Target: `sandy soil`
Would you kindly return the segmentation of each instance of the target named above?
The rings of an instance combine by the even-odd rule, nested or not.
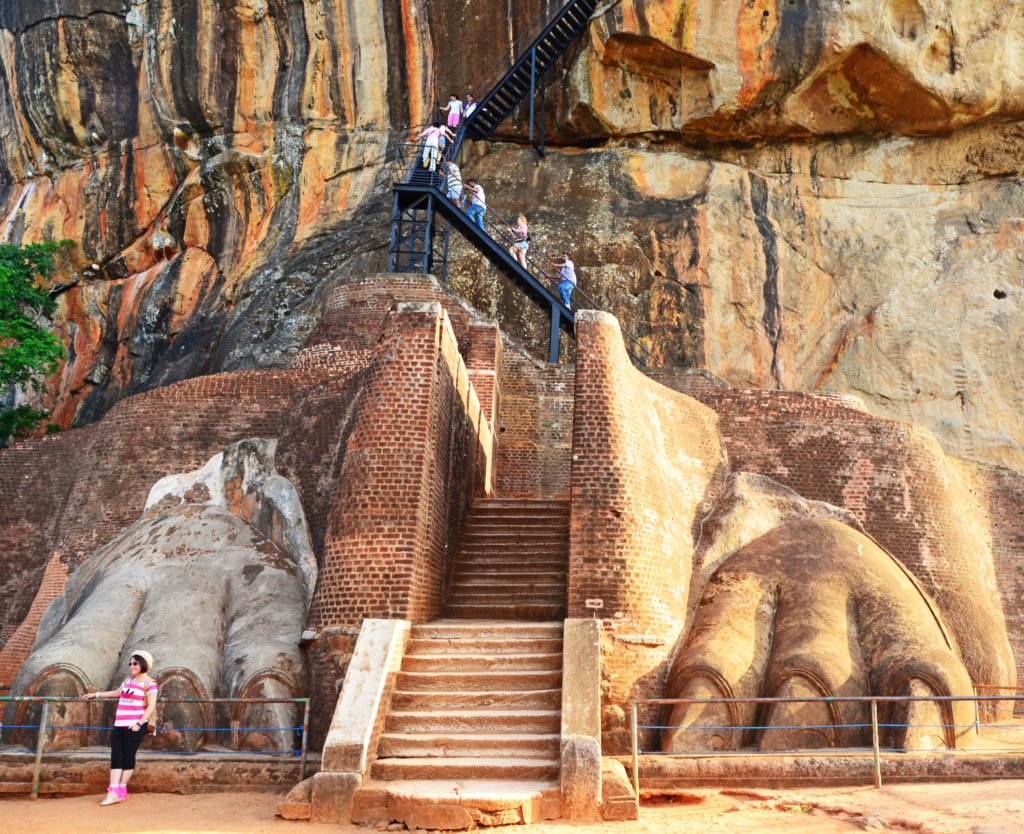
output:
[[[788,791],[693,791],[673,801],[655,800],[644,802],[639,822],[586,824],[548,823],[529,827],[530,834],[749,834],[774,830],[786,834],[828,834],[858,831],[908,831],[930,834],[1024,834],[1024,781],[995,782],[888,786],[879,791],[868,788],[808,789]],[[26,798],[6,799],[0,803],[0,833],[5,834],[140,834],[313,834],[321,829],[302,822],[288,822],[272,816],[278,794],[215,794],[184,796],[168,794],[138,794],[119,806],[99,807],[99,796],[32,800]],[[367,828],[331,827],[322,829],[344,834],[366,834]],[[506,834],[527,831],[517,827],[489,829]]]

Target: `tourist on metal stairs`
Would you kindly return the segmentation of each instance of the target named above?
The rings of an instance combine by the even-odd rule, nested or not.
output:
[[[474,113],[478,106],[472,94],[467,93],[466,95],[464,107],[464,118],[468,120],[470,116]]]
[[[463,191],[463,184],[460,169],[454,161],[448,160],[442,161],[442,170],[446,175],[447,198],[459,206]]]
[[[573,261],[570,258],[568,252],[562,252],[562,261],[558,262],[552,262],[554,266],[559,267],[559,275],[560,281],[558,289],[565,307],[570,307],[571,295],[577,284],[577,280]]]
[[[470,179],[465,182],[464,187],[469,196],[470,203],[466,211],[471,221],[475,223],[483,232],[484,228],[484,215],[486,211],[486,202],[484,190],[475,179]]]
[[[447,127],[454,129],[458,128],[462,118],[463,112],[463,103],[454,92],[449,98],[448,104],[444,107],[438,108],[442,112],[447,113]]]
[[[527,223],[527,219],[524,214],[520,213],[517,219],[517,225],[509,230],[515,240],[509,248],[509,254],[525,269],[527,268],[526,255],[529,248],[529,243],[530,237]]]
[[[454,140],[454,135],[441,125],[440,121],[434,121],[432,125],[421,132],[415,139],[424,139],[422,155],[422,166],[428,168],[432,173],[436,171],[441,151],[441,140],[447,136]]]

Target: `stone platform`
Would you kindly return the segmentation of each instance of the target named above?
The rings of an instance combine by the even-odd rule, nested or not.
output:
[[[403,822],[411,829],[462,830],[481,827],[532,823],[561,817],[560,789],[557,782],[543,781],[467,780],[418,780],[365,783],[358,793],[353,807],[352,822],[360,824],[387,822]]]
[[[134,791],[190,794],[223,791],[285,792],[300,780],[300,763],[297,756],[208,752],[189,755],[141,751],[138,755],[138,767],[130,786]],[[43,753],[39,794],[51,796],[69,796],[103,792],[107,784],[109,775],[109,750],[97,747],[63,752]],[[27,794],[31,789],[34,755],[21,748],[0,748],[0,795]],[[320,765],[320,755],[308,755],[307,760],[307,776],[316,773]]]
[[[640,797],[668,795],[697,787],[711,788],[744,787],[768,789],[810,787],[873,785],[874,761],[871,750],[836,750],[829,755],[759,754],[644,756],[640,762]],[[1024,778],[1024,752],[1004,753],[989,751],[937,751],[929,752],[883,753],[881,761],[882,784],[949,780],[966,781]],[[621,762],[632,778],[632,758],[618,757]]]

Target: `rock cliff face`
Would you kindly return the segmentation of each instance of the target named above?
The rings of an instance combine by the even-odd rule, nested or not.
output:
[[[572,249],[584,289],[668,363],[703,366],[734,384],[856,393],[874,413],[922,423],[955,455],[1024,468],[1023,396],[1005,376],[1024,361],[1020,311],[1024,295],[1024,191],[1020,183],[1024,142],[1024,7],[994,0],[855,0],[842,4],[789,0],[614,0],[600,6],[587,32],[548,78],[548,141],[562,146],[538,167],[521,147],[522,119],[510,119],[499,138],[513,142],[474,149],[466,168],[488,185],[489,203],[504,215],[526,209],[539,250]],[[308,334],[322,278],[329,270],[376,271],[387,257],[390,160],[438,95],[479,88],[481,76],[548,4],[539,0],[386,0],[378,4],[252,0],[227,5],[204,0],[13,0],[0,9],[0,238],[13,242],[68,237],[77,243],[63,274],[60,318],[71,352],[48,397],[59,423],[90,422],[127,394],[211,371],[284,364]],[[544,337],[527,304],[458,246],[452,285],[527,341]]]

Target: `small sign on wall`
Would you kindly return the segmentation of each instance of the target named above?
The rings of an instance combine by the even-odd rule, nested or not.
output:
[[[585,599],[585,607],[591,609],[599,609],[603,608],[603,599]]]

